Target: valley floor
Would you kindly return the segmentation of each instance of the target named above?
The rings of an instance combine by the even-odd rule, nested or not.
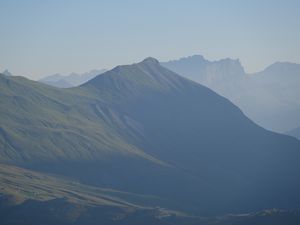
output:
[[[178,224],[217,225],[249,225],[253,224],[260,225],[296,225],[300,224],[300,210],[280,210],[274,209],[237,215],[232,214],[215,217],[202,217],[158,207],[160,200],[154,196],[147,196],[135,194],[104,188],[95,187],[82,184],[76,181],[71,179],[33,171],[10,165],[0,164],[0,220],[1,224],[21,225],[30,224],[78,224],[102,224],[113,225],[140,224],[151,225],[155,224],[160,225]]]

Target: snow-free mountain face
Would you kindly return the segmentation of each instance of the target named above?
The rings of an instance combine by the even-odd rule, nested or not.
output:
[[[206,86],[229,99],[234,103],[241,108],[244,113],[257,123],[267,129],[279,132],[285,132],[294,128],[300,125],[300,69],[300,65],[292,63],[276,63],[270,66],[263,71],[253,74],[246,74],[239,60],[226,59],[217,61],[210,61],[206,60],[201,56],[193,56],[172,61],[161,63],[164,66],[188,78]]]
[[[238,79],[244,75],[245,73],[243,68],[238,60],[233,60],[228,58],[217,61],[210,61],[206,60],[203,56],[199,55],[196,55],[188,57],[175,60],[161,63],[161,65],[172,70],[177,72],[175,73],[181,74],[190,79],[195,80],[200,83],[206,86],[214,86],[220,84],[224,82],[229,82],[233,80]]]
[[[272,130],[284,133],[300,125],[300,79],[300,65],[293,63],[275,63],[263,70],[263,71],[253,74],[248,75],[245,84],[246,93],[242,92],[235,102],[243,109],[245,109],[250,118],[255,118],[255,121],[265,127]]]
[[[100,69],[102,70],[92,70],[89,72],[88,72],[82,74],[72,73],[68,75],[64,75],[58,74],[51,75],[41,79],[38,81],[52,86],[53,86],[61,88],[66,88],[78,86],[84,83],[98,75],[103,73],[107,70],[104,69]]]
[[[81,86],[67,89],[59,89],[18,77],[0,76],[0,102],[5,107],[0,107],[0,158],[3,162],[42,172],[66,176],[92,186],[109,188],[142,196],[152,196],[157,206],[194,215],[217,215],[231,213],[251,212],[271,208],[281,208],[288,209],[300,207],[300,179],[299,174],[300,142],[295,138],[270,132],[258,126],[246,117],[239,108],[223,97],[197,83],[182,77],[160,65],[156,59],[148,58],[141,62],[124,66],[119,66],[96,77]],[[139,198],[141,205],[149,204],[148,198]],[[76,188],[76,193],[87,193]]]

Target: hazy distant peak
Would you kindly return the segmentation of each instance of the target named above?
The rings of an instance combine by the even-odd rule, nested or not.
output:
[[[12,75],[7,69],[5,70],[4,70],[2,74],[3,74],[7,76],[12,76]]]
[[[176,66],[180,64],[184,64],[187,66],[196,66],[213,64],[233,66],[233,67],[242,68],[243,72],[244,70],[239,59],[226,58],[218,60],[212,61],[205,59],[204,56],[200,55],[193,55],[191,56],[183,57],[179,59],[175,60],[171,60],[167,62],[162,62],[163,65],[170,66]]]
[[[194,54],[194,55],[183,57],[182,58],[182,59],[187,58],[192,59],[190,58],[198,59],[202,59],[207,60],[203,55],[199,54]]]
[[[231,82],[235,80],[235,79],[239,79],[243,77],[245,73],[244,69],[239,60],[240,59],[235,59],[227,58],[214,61],[210,61],[205,59],[202,55],[195,55],[175,60],[166,62],[162,62],[161,65],[185,77],[195,81],[201,84],[208,86],[219,84],[223,84],[226,82]]]
[[[241,64],[239,59],[225,58],[223,59],[221,59],[213,62],[227,63],[237,64]]]
[[[212,63],[217,64],[230,68],[235,71],[240,73],[241,74],[245,74],[244,68],[243,67],[239,59],[224,58],[226,59],[222,59],[218,61],[215,61]]]
[[[50,82],[59,80],[63,78],[64,76],[58,73],[51,75],[45,77],[39,80],[42,81],[46,81],[44,82],[49,81],[50,81]]]
[[[202,59],[206,60],[203,55],[197,54],[194,55],[186,57],[189,58],[195,58]]]
[[[288,74],[288,75],[295,74],[299,74],[300,76],[300,64],[288,62],[275,62],[269,66],[264,70],[261,72],[259,73],[264,73],[269,74],[267,73],[278,74],[283,74],[281,75]]]
[[[69,77],[76,76],[74,77],[80,76],[80,74],[73,72],[71,73],[65,77]]]
[[[268,68],[280,68],[290,66],[300,66],[300,64],[290,62],[286,62],[278,61],[274,63],[267,67]]]
[[[40,82],[57,87],[66,88],[71,87],[78,86],[88,81],[96,76],[101,74],[105,72],[107,70],[103,69],[100,70],[96,69],[95,69],[88,72],[82,73],[77,73],[73,72],[68,75],[64,75],[57,73],[53,75],[48,76],[39,80]]]
[[[291,62],[285,61],[278,61],[276,62],[272,64],[271,63],[271,67],[272,65],[276,66],[274,65],[279,66],[288,66],[295,65],[299,65],[299,64]]]
[[[207,61],[204,57],[204,56],[197,54],[195,55],[189,56],[178,59],[181,60],[186,60],[184,59],[191,60],[196,60],[203,61]]]
[[[204,62],[208,62],[208,60],[207,60],[201,55],[191,55],[193,56],[182,57],[178,59],[167,61],[169,62],[162,62],[163,64],[168,63],[173,63],[180,62],[185,63],[183,62],[195,63]]]
[[[107,71],[107,69],[95,69],[91,70],[87,73],[92,74],[99,74],[103,73]]]

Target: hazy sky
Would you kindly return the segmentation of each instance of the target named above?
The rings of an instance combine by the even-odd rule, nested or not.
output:
[[[138,61],[148,56],[153,56],[163,61],[200,53],[210,60],[215,60],[228,57],[240,59],[247,72],[257,71],[276,61],[288,61],[300,63],[300,1],[296,0],[205,0],[126,0],[102,0],[69,0],[0,0],[0,71],[7,69],[14,74],[26,75],[34,79],[55,73],[84,72],[92,69],[109,68],[119,64],[126,64]]]

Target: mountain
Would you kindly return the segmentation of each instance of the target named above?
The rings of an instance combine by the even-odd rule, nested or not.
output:
[[[68,75],[64,75],[58,74],[51,75],[41,79],[38,81],[55,87],[64,88],[66,88],[78,86],[84,83],[98,75],[103,73],[107,70],[103,69],[100,69],[102,70],[92,70],[89,72],[84,73],[82,74],[72,73]]]
[[[281,62],[275,63],[259,73],[251,74],[246,74],[239,60],[225,59],[217,61],[209,61],[198,55],[162,63],[160,64],[173,71],[210,88],[225,97],[229,99],[235,104],[242,109],[245,114],[254,121],[265,128],[274,131],[284,133],[296,127],[294,125],[300,125],[300,105],[299,96],[300,92],[298,88],[300,84],[300,64]]]
[[[178,59],[180,60],[174,60],[167,62],[162,62],[161,65],[167,68],[192,80],[194,80],[204,85],[209,87],[222,84],[225,82],[231,82],[242,77],[245,73],[243,68],[239,61],[240,60],[233,60],[228,58],[217,61],[210,61],[206,60],[203,56],[199,55],[195,55],[189,57]]]
[[[258,73],[249,75],[249,77],[252,83],[248,88],[249,91],[247,95],[242,95],[238,101],[241,102],[246,98],[252,98],[250,102],[244,101],[242,107],[249,111],[249,115],[252,115],[257,118],[258,123],[264,124],[271,129],[280,131],[281,132],[285,132],[295,128],[295,127],[300,126],[300,99],[299,101],[300,92],[299,88],[300,82],[300,64],[282,62],[278,62],[271,65],[264,70]],[[255,101],[256,98],[256,108],[250,109],[250,104]],[[262,113],[257,113],[257,109],[261,108]],[[251,91],[255,93],[250,94]]]
[[[5,70],[1,73],[7,76],[12,76],[12,75],[7,69]]]
[[[240,109],[224,98],[204,86],[182,77],[160,65],[156,59],[148,58],[139,63],[116,67],[78,87],[62,89],[49,86],[20,77],[9,77],[0,75],[0,118],[0,162],[38,173],[68,178],[84,185],[84,191],[73,190],[77,193],[66,193],[67,198],[72,200],[72,195],[81,200],[88,187],[113,190],[129,193],[129,196],[139,195],[138,205],[142,207],[161,207],[170,212],[191,216],[216,216],[231,213],[235,214],[258,211],[270,208],[277,208],[285,210],[298,208],[300,204],[300,196],[298,192],[300,185],[299,174],[300,142],[295,138],[271,132],[259,127],[245,116]],[[66,184],[54,184],[61,192],[53,196],[56,200],[66,191],[61,189]],[[130,197],[121,200],[132,204],[136,202]],[[155,199],[150,201],[148,195]]]

